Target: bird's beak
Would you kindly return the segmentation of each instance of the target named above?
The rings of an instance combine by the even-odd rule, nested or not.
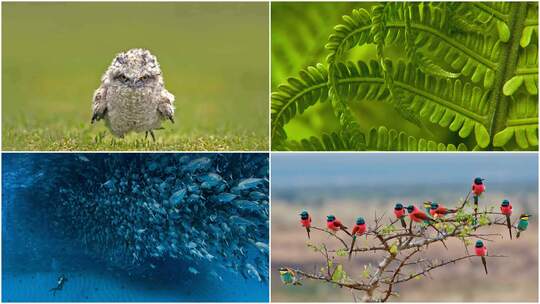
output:
[[[144,83],[142,80],[138,79],[133,79],[135,80],[130,81],[128,84],[129,87],[133,89],[137,89],[142,87]]]

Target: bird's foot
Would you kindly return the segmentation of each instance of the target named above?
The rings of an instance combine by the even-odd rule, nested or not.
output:
[[[153,142],[155,142],[156,141],[155,136],[155,135],[152,130],[148,130],[150,131],[146,131],[145,134],[145,140],[147,140],[148,136],[148,134],[150,134],[152,138]]]

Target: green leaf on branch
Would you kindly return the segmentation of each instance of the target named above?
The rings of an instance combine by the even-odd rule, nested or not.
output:
[[[306,244],[308,248],[312,249],[315,252],[320,252],[322,250],[322,246],[317,246],[311,242],[307,242]]]
[[[391,225],[387,225],[387,226],[382,227],[381,232],[382,235],[387,235],[392,233],[396,231],[396,230],[395,226]]]
[[[389,251],[394,257],[398,252],[398,247],[395,243],[393,244],[392,245],[389,250]]]
[[[464,238],[468,236],[469,236],[472,231],[472,229],[469,225],[465,225],[462,229],[458,235],[460,235],[458,236]]]
[[[478,221],[479,225],[482,226],[488,225],[490,224],[490,220],[486,214],[481,214]]]
[[[337,282],[342,282],[346,277],[346,273],[343,269],[343,265],[339,264],[334,271],[333,275],[332,276],[332,281]]]
[[[364,265],[364,268],[362,272],[362,277],[365,279],[369,278],[370,274],[370,272],[371,266],[368,266]]]
[[[339,249],[336,251],[336,255],[341,257],[348,256],[348,251],[345,249]]]
[[[445,227],[445,229],[444,229],[447,234],[453,234],[456,228],[455,227],[455,226],[448,224],[446,224]]]

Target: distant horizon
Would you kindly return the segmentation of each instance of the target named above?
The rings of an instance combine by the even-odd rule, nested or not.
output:
[[[455,154],[441,153],[385,153],[381,154],[363,153],[329,153],[325,154],[315,153],[297,153],[293,154],[272,154],[272,189],[290,189],[298,187],[313,187],[322,186],[326,187],[351,186],[397,185],[410,186],[422,184],[428,185],[470,183],[475,176],[483,177],[492,184],[501,183],[538,183],[538,157],[536,153],[484,153],[480,154],[466,153]]]

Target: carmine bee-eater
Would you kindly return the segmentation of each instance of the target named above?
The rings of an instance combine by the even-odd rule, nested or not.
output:
[[[520,219],[517,227],[518,231],[516,237],[517,238],[519,238],[521,232],[527,230],[529,217],[531,217],[531,215],[526,214],[522,214],[520,217]]]
[[[512,206],[508,200],[506,199],[502,201],[500,208],[502,214],[506,216],[508,230],[509,230],[510,239],[512,239],[511,221],[510,217],[512,213]]]
[[[394,208],[394,213],[395,215],[401,222],[402,227],[405,229],[407,228],[405,220],[405,210],[404,206],[400,203],[397,203]]]
[[[432,227],[431,222],[435,221],[426,214],[426,213],[420,210],[415,206],[410,204],[407,208],[408,214],[409,212],[409,217],[411,221],[418,222],[427,222]],[[435,227],[432,228],[436,229]]]
[[[482,263],[483,263],[486,274],[487,276],[488,272],[487,265],[485,257],[487,254],[487,249],[485,245],[483,244],[482,240],[477,240],[475,246],[475,251],[476,255],[481,257]]]
[[[288,268],[283,267],[279,268],[280,277],[282,282],[287,285],[302,285],[298,280],[298,278],[295,271],[289,268]]]
[[[328,215],[327,218],[327,228],[332,231],[335,232],[341,230],[348,234],[349,236],[353,236],[348,232],[346,225],[345,227],[334,215]]]
[[[408,213],[409,211],[409,216],[411,220],[411,225],[410,230],[412,234],[412,222],[423,222],[434,229],[435,230],[440,234],[443,235],[432,223],[435,222],[432,218],[430,218],[427,214],[420,210],[415,206],[410,204],[407,208]],[[447,247],[443,240],[441,238],[441,241],[445,247],[446,249]]]
[[[349,255],[349,259],[350,261],[356,239],[357,236],[360,236],[366,232],[366,225],[365,220],[361,217],[357,218],[357,219],[352,231],[352,242],[350,248]]]
[[[305,228],[307,232],[308,239],[310,239],[310,231],[312,219],[311,218],[307,211],[302,211],[300,214],[301,219],[300,222],[303,227],[305,227]]]
[[[440,204],[436,203],[437,202],[432,202],[430,205],[430,213],[432,217],[437,218],[441,218],[448,214],[454,213],[458,212],[456,211],[458,210],[448,209]]]
[[[477,220],[477,216],[479,200],[479,196],[485,191],[485,186],[483,182],[485,180],[479,177],[476,177],[473,182],[471,191],[473,192],[474,204],[474,217],[476,222]]]

